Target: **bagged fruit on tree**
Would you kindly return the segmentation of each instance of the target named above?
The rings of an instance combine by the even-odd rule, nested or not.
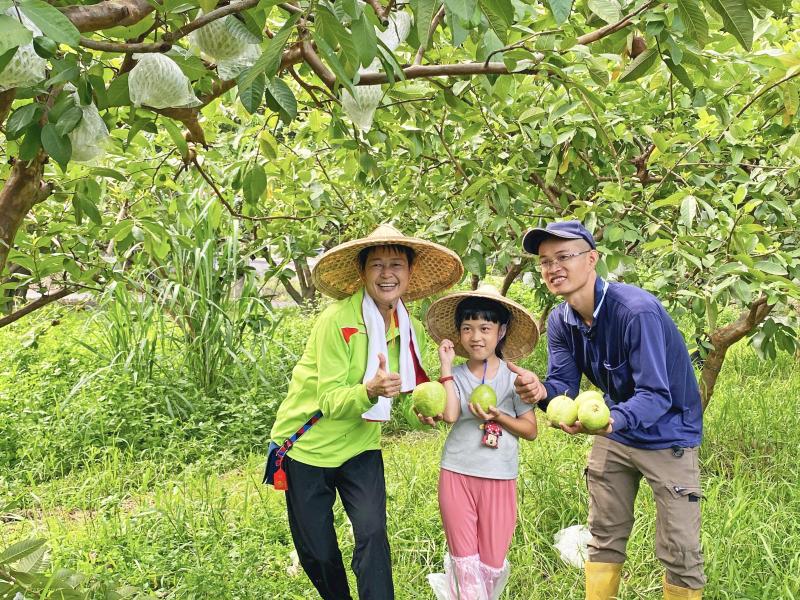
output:
[[[177,64],[169,57],[159,53],[150,53],[133,55],[138,61],[129,74],[128,85],[131,102],[136,106],[148,106],[153,108],[186,107],[198,106],[200,103],[193,91],[190,81]]]

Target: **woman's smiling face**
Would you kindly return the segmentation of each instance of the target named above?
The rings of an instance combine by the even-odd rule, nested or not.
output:
[[[361,276],[365,290],[372,298],[379,307],[395,306],[397,302],[407,290],[412,272],[412,268],[405,253],[385,246],[378,246],[369,250]]]

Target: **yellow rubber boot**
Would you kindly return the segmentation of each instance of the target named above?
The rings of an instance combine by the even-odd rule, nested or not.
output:
[[[673,584],[668,583],[665,578],[663,585],[663,596],[664,600],[701,600],[702,596],[702,589],[693,589],[681,587]]]
[[[585,562],[586,588],[586,600],[611,600],[616,598],[619,586],[622,563]]]

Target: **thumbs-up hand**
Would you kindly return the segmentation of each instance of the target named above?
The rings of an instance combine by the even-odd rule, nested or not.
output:
[[[387,359],[383,353],[378,353],[378,369],[374,377],[366,383],[366,387],[368,396],[371,400],[376,400],[379,396],[388,397],[395,397],[400,393],[401,383],[400,374],[388,372]]]
[[[522,368],[507,360],[508,369],[517,375],[514,384],[516,392],[525,403],[532,404],[547,398],[547,390],[536,375],[532,372]]]

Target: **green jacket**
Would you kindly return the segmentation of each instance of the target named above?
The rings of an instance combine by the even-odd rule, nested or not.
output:
[[[317,410],[321,410],[324,416],[297,441],[288,454],[293,459],[306,464],[322,467],[336,467],[362,452],[380,448],[381,423],[364,421],[361,415],[374,404],[368,397],[363,380],[367,364],[368,340],[361,307],[364,293],[363,288],[350,297],[330,305],[317,318],[302,356],[293,371],[287,395],[278,410],[271,434],[272,440],[279,444],[296,432]],[[399,332],[393,328],[387,335],[389,368],[393,373],[399,370]],[[423,325],[412,317],[411,321],[423,354],[427,340]],[[393,334],[396,340],[393,344],[389,336]],[[395,409],[399,401],[396,397]]]

